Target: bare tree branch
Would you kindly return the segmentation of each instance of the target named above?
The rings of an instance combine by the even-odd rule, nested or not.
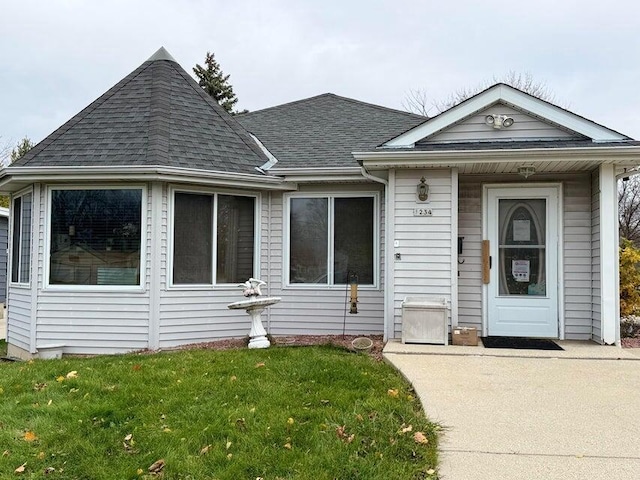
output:
[[[625,238],[633,242],[636,246],[640,245],[640,178],[637,176],[632,176],[626,181],[619,182],[618,189],[619,234],[621,238]]]
[[[416,90],[410,90],[402,102],[402,107],[408,112],[424,116],[428,118],[430,117],[429,113],[433,106],[430,102],[426,90],[414,89]]]

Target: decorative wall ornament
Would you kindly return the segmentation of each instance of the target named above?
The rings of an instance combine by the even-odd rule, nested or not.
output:
[[[422,176],[418,185],[417,186],[417,195],[418,201],[422,202],[426,202],[428,200],[429,192],[429,186],[430,185],[426,184],[426,180],[424,176]]]

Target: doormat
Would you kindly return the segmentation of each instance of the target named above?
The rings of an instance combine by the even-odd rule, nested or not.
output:
[[[525,338],[521,337],[508,337],[490,336],[488,337],[482,337],[482,342],[485,348],[523,349],[542,350],[565,350],[553,341],[548,339]]]

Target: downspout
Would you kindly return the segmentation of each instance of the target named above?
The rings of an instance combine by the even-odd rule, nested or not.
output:
[[[383,340],[385,343],[388,339],[388,328],[390,319],[388,317],[388,309],[392,302],[391,295],[392,291],[391,284],[390,266],[391,262],[391,249],[390,247],[391,241],[388,237],[390,231],[390,220],[389,209],[391,204],[388,192],[388,181],[382,178],[371,175],[362,165],[361,170],[362,176],[374,182],[380,183],[384,185],[385,208],[385,258],[384,263],[385,267],[383,289]]]
[[[267,227],[267,238],[268,236],[267,244],[268,248],[267,257],[267,296],[271,297],[271,282],[272,278],[271,263],[272,241],[271,228],[271,221],[272,199],[272,192],[269,190],[268,195]],[[271,335],[271,308],[267,308],[267,333]]]

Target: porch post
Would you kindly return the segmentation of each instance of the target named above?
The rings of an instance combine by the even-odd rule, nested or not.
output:
[[[152,182],[148,192],[151,197],[151,227],[150,238],[151,260],[149,285],[149,301],[148,346],[149,350],[155,350],[159,348],[160,299],[161,291],[161,240],[160,236],[162,219],[162,206],[163,185],[159,182]],[[145,260],[141,257],[141,272],[146,276]]]
[[[459,190],[458,185],[459,181],[458,168],[452,168],[451,171],[451,300],[450,304],[451,308],[451,327],[452,329],[458,326],[458,227],[459,223],[458,216],[459,215],[458,194]]]
[[[599,172],[599,185],[600,227],[599,237],[600,241],[600,281],[601,303],[601,332],[603,344],[619,344],[619,262],[618,239],[618,214],[615,170],[613,165],[600,165]]]

